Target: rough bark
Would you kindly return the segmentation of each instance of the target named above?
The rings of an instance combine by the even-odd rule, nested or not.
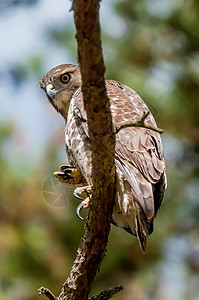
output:
[[[87,299],[91,284],[98,270],[105,253],[110,227],[110,223],[114,198],[114,185],[115,179],[114,156],[114,136],[112,128],[112,123],[109,105],[109,101],[106,93],[104,77],[105,68],[103,58],[101,42],[99,19],[99,0],[74,0],[72,8],[74,14],[76,29],[76,35],[78,46],[78,57],[82,78],[82,89],[84,97],[85,108],[87,112],[89,132],[93,153],[92,160],[92,164],[93,196],[88,220],[85,227],[85,232],[77,252],[77,256],[75,260],[70,273],[66,281],[63,285],[59,298],[61,300],[65,299],[82,300]]]

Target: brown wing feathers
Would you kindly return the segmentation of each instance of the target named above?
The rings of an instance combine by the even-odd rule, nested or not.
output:
[[[146,244],[146,239],[153,229],[153,219],[161,202],[158,197],[162,195],[160,191],[161,189],[158,185],[165,168],[165,164],[163,158],[162,147],[159,133],[153,131],[145,128],[137,127],[129,127],[120,130],[116,136],[115,158],[116,166],[124,175],[126,179],[132,187],[132,196],[136,213],[136,220],[132,220],[132,215],[126,215],[130,228],[136,226],[135,230],[142,250],[144,251]],[[148,111],[147,107],[139,96],[131,89],[117,82],[110,80],[106,82],[107,93],[110,100],[113,123],[116,124],[131,121],[138,121],[142,117],[143,113]],[[79,111],[78,115],[82,116],[85,121],[86,117],[82,98],[78,95],[77,107]],[[150,113],[146,120],[146,123],[153,126],[156,126],[155,121]],[[84,130],[88,136],[87,122],[83,122]],[[163,187],[163,179],[161,183]]]
[[[129,127],[121,130],[116,136],[116,146],[115,150],[116,160],[116,165],[123,173],[129,183],[132,187],[133,193],[133,200],[135,203],[136,215],[135,226],[136,233],[141,247],[144,252],[146,244],[146,238],[153,230],[153,219],[161,202],[158,199],[158,191],[159,187],[158,184],[165,168],[165,162],[164,164],[160,135],[154,131],[139,127]],[[119,83],[112,81],[108,81],[109,88],[107,90],[111,104],[111,108],[113,119],[113,123],[121,123],[131,121],[137,121],[142,117],[143,113],[148,111],[148,109],[140,97],[131,89]],[[146,120],[146,123],[156,127],[155,121],[150,113]],[[154,199],[154,191],[156,196]]]

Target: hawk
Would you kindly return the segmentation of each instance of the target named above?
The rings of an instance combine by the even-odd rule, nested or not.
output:
[[[112,223],[117,226],[136,236],[143,251],[145,251],[147,237],[153,232],[153,221],[161,204],[166,187],[166,180],[165,163],[163,155],[163,147],[159,133],[149,127],[157,128],[156,123],[151,113],[139,95],[132,89],[119,82],[112,80],[106,80],[106,89],[110,104],[110,109],[114,126],[127,122],[137,122],[147,113],[145,120],[146,127],[129,127],[123,128],[117,132],[116,136],[115,155],[116,177],[115,188],[115,200],[112,217]],[[69,163],[80,171],[84,181],[90,188],[92,185],[92,151],[88,131],[87,116],[84,108],[83,95],[81,89],[82,84],[80,70],[78,66],[70,64],[62,64],[52,69],[44,75],[40,82],[40,86],[46,93],[48,100],[66,121],[65,134],[65,142]],[[65,179],[73,179],[72,172],[73,168],[69,166],[60,166],[60,179],[63,174]]]

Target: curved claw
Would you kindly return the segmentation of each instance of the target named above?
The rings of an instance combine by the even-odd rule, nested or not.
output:
[[[64,172],[65,170],[66,168],[68,172],[68,170],[73,171],[71,170],[75,169],[75,167],[70,165],[60,165],[59,170],[60,168],[60,171]]]
[[[72,179],[74,179],[72,178],[74,177],[69,174],[65,174],[65,176],[61,177],[64,179],[62,180]]]
[[[73,177],[69,174],[63,172],[57,171],[59,172],[54,172],[54,176],[57,178],[62,178],[64,180],[68,179],[72,179]]]
[[[85,219],[82,217],[81,217],[80,213],[83,207],[83,203],[82,202],[77,206],[76,210],[76,214],[78,218],[84,221]]]
[[[75,189],[73,193],[74,197],[82,201],[85,199],[79,196],[78,195],[76,189]]]

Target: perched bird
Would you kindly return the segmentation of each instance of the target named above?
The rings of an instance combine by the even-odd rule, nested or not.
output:
[[[143,251],[145,250],[147,237],[153,232],[153,221],[161,204],[166,187],[166,181],[165,162],[163,156],[163,148],[159,132],[149,128],[157,128],[156,122],[148,108],[138,94],[130,88],[114,80],[106,80],[106,88],[110,103],[110,109],[114,126],[127,122],[138,122],[146,113],[145,123],[146,127],[129,127],[123,128],[117,132],[116,136],[115,155],[116,177],[115,190],[115,200],[112,217],[112,223],[117,226],[136,236]],[[92,193],[92,179],[91,175],[92,167],[92,151],[89,138],[86,112],[84,108],[83,97],[81,90],[81,76],[79,67],[71,64],[63,64],[52,69],[44,75],[40,82],[40,87],[45,91],[49,101],[54,107],[63,117],[66,121],[65,136],[66,149],[68,156],[69,163],[80,171],[84,182],[88,185],[87,191]],[[73,179],[73,168],[69,166],[60,166],[60,178],[65,179]]]

